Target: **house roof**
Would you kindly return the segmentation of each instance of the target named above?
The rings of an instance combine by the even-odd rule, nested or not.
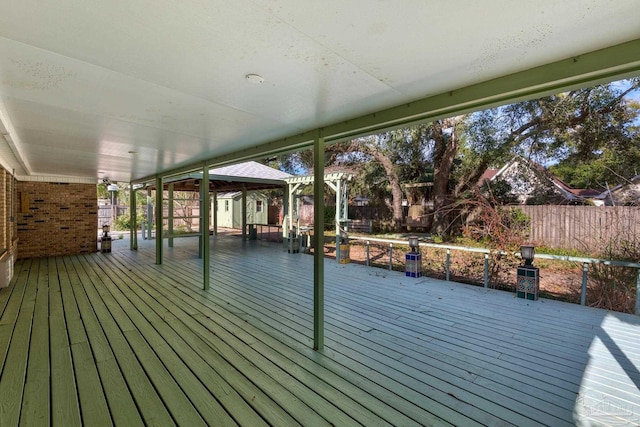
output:
[[[521,2],[490,0],[479,2],[407,0],[402,2],[358,0],[297,1],[239,0],[228,2],[155,0],[151,8],[147,2],[115,2],[91,0],[59,0],[53,3],[24,0],[3,4],[0,23],[0,165],[22,180],[92,182],[104,179],[138,183],[191,170],[199,164],[220,165],[264,157],[309,146],[318,135],[330,143],[409,124],[453,115],[640,73],[640,20],[636,0],[592,1],[586,6],[580,0]]]
[[[495,176],[498,173],[499,169],[496,169],[490,168],[485,170],[479,179],[477,184],[479,187],[483,185],[487,180],[492,180]]]
[[[233,191],[238,191],[245,187],[248,190],[260,190],[278,188],[282,188],[286,186],[286,179],[294,176],[254,161],[250,161],[233,165],[217,168],[209,169],[210,191],[226,192]],[[165,185],[172,182],[176,191],[198,191],[203,172],[192,172],[192,173],[176,175],[163,181]],[[154,188],[154,184],[149,187]]]
[[[576,189],[571,187],[563,181],[554,175],[546,168],[534,161],[520,156],[515,156],[511,161],[507,163],[499,170],[493,169],[487,169],[479,180],[477,185],[481,186],[487,180],[492,181],[502,176],[514,162],[519,162],[537,170],[540,174],[550,180],[550,182],[564,194],[569,200],[589,198],[601,198],[603,194],[602,190],[594,189]]]

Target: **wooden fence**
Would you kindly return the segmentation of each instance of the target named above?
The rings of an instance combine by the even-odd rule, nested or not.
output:
[[[602,250],[608,243],[640,242],[640,207],[625,207],[621,206],[611,207],[539,205],[541,206],[518,206],[531,220],[531,229],[530,240],[538,245],[583,250]]]

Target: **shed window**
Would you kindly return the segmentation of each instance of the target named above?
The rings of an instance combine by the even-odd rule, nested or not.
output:
[[[225,212],[228,212],[229,210],[229,200],[225,200]]]
[[[262,212],[263,210],[263,201],[259,200],[257,200],[256,203],[256,212]]]

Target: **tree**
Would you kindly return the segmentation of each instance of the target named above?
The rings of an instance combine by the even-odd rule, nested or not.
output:
[[[640,87],[640,79],[634,79],[620,84],[612,84],[576,90],[556,95],[495,108],[471,114],[460,120],[457,127],[448,127],[465,134],[458,141],[454,140],[454,132],[436,122],[432,125],[434,130],[435,152],[444,154],[434,156],[434,168],[437,172],[435,181],[439,192],[434,214],[434,231],[440,233],[453,231],[451,218],[460,218],[465,212],[464,201],[487,166],[500,166],[516,153],[544,164],[555,161],[561,165],[554,171],[579,170],[576,166],[588,164],[590,170],[609,171],[609,176],[621,174],[620,167],[629,169],[631,165],[624,166],[627,161],[635,165],[640,158],[638,147],[637,117],[639,109],[637,103],[626,101],[626,95]],[[593,179],[598,182],[606,181],[606,175],[602,173]],[[453,185],[445,186],[447,172]]]
[[[430,173],[432,165],[425,159],[428,128],[424,125],[394,130],[371,136],[359,138],[348,142],[328,147],[327,151],[331,154],[329,162],[335,164],[360,165],[358,181],[369,184],[358,188],[363,195],[375,195],[386,200],[391,208],[393,216],[393,229],[400,231],[404,222],[404,214],[402,205],[403,195],[402,184],[410,182],[423,182]]]

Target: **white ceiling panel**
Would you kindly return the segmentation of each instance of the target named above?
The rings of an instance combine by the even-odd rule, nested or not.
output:
[[[9,0],[2,3],[0,17],[0,126],[13,142],[0,151],[2,165],[25,164],[25,177],[62,175],[97,179],[105,176],[118,181],[133,180],[204,160],[228,155],[286,137],[330,125],[586,53],[640,39],[640,19],[636,0],[524,1],[349,0],[305,1],[295,0],[191,0],[176,2],[172,0],[134,1],[62,0],[49,4],[34,0]],[[244,77],[252,72],[265,78],[262,84],[250,84]]]

